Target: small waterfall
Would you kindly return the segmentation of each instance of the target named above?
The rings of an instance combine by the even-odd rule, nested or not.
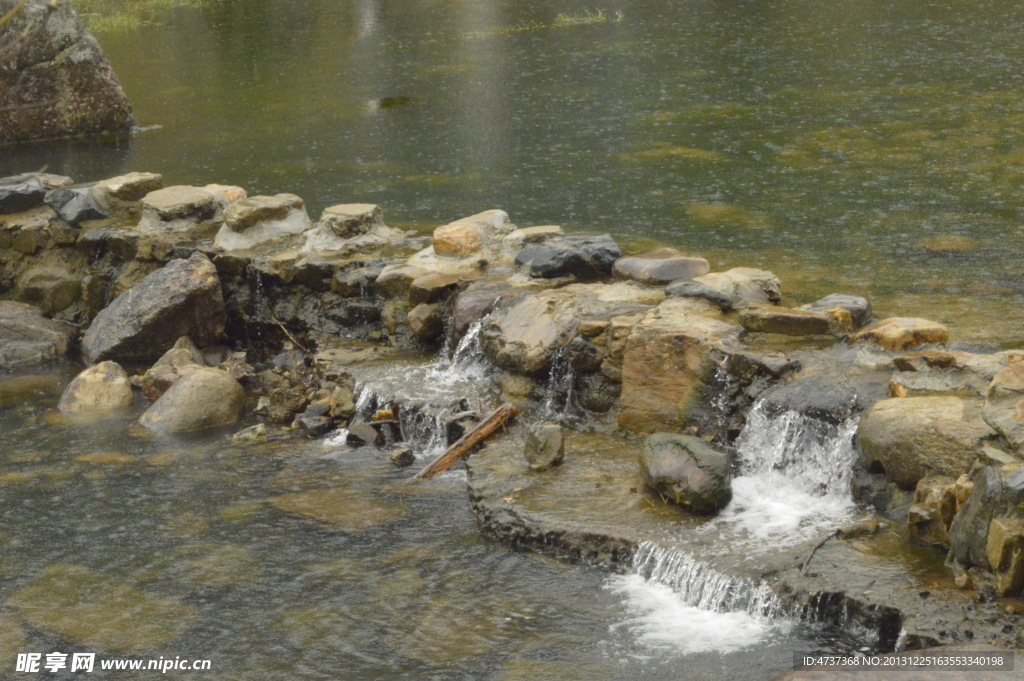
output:
[[[855,509],[849,489],[856,455],[853,442],[858,420],[856,416],[840,424],[833,424],[789,411],[771,415],[762,402],[757,402],[748,416],[746,425],[736,443],[740,464],[740,475],[733,480],[734,500],[719,517],[718,523],[726,522],[744,529],[752,536],[777,543],[795,543],[816,533],[825,527],[834,527],[848,520]]]
[[[557,349],[554,355],[547,382],[543,389],[544,396],[541,417],[544,421],[553,422],[561,422],[568,418],[572,402],[572,394],[576,373],[568,357],[564,347]]]

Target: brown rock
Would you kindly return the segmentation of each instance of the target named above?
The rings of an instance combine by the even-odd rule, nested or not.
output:
[[[949,546],[949,528],[957,509],[956,492],[956,484],[952,478],[937,476],[922,479],[917,484],[913,502],[908,511],[908,527],[911,542],[921,544],[943,546]]]
[[[456,222],[439,227],[434,231],[432,241],[435,253],[444,256],[463,257],[471,255],[481,250],[482,244],[479,228],[473,224]]]
[[[64,413],[112,410],[128,408],[133,404],[132,388],[127,375],[122,367],[114,362],[106,361],[88,368],[76,376],[67,387],[60,398],[58,409]]]
[[[793,336],[808,336],[829,334],[833,326],[834,319],[829,315],[812,311],[770,306],[756,306],[745,309],[738,319],[746,331],[779,334]]]
[[[893,317],[875,323],[853,334],[850,338],[852,342],[867,341],[876,344],[887,350],[898,351],[914,348],[927,343],[939,343],[948,340],[948,329],[943,325],[929,320],[917,318],[899,318]]]

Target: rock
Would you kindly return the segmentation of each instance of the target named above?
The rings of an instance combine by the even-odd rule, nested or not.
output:
[[[325,209],[319,222],[305,234],[303,252],[331,252],[335,254],[364,254],[400,240],[405,236],[401,231],[388,227],[384,224],[381,209],[374,204],[341,204]]]
[[[701,397],[703,381],[714,371],[715,363],[708,358],[715,342],[736,334],[736,327],[706,316],[706,306],[688,299],[670,298],[631,326],[624,350],[621,373],[622,392],[618,417],[619,426],[638,433],[648,433],[663,430],[679,430],[688,425],[689,414]]]
[[[450,341],[451,347],[457,348],[459,343],[468,332],[471,326],[482,321],[484,317],[495,309],[498,305],[519,295],[515,289],[505,282],[495,282],[480,281],[472,283],[464,290],[459,293],[449,317]]]
[[[273,506],[283,512],[308,518],[324,523],[333,529],[353,533],[358,533],[374,525],[404,517],[406,513],[403,506],[382,501],[368,494],[346,487],[339,487],[300,492],[271,498],[267,500]]]
[[[677,504],[695,513],[713,514],[725,507],[732,500],[731,473],[726,457],[702,440],[693,436],[664,433],[657,433],[647,438],[640,459],[640,470],[644,481],[647,486]]]
[[[88,368],[76,376],[67,387],[63,393],[58,404],[58,409],[64,413],[125,409],[131,406],[133,402],[132,388],[127,375],[122,367],[115,362],[105,361]]]
[[[109,63],[96,40],[84,29],[71,3],[30,0],[0,28],[0,44],[5,48],[4,61],[7,66],[0,75],[0,144],[104,134],[127,135],[136,122],[128,101]],[[13,7],[10,3],[5,3],[4,14]]]
[[[982,413],[984,421],[1005,437],[1018,453],[1024,450],[1024,363],[1016,363],[1007,366],[995,374],[986,392]]]
[[[333,234],[344,239],[349,239],[369,232],[374,227],[384,225],[382,211],[379,206],[371,204],[341,204],[326,208],[321,215],[320,224],[329,228]]]
[[[502,402],[510,402],[517,406],[521,411],[526,411],[530,398],[537,386],[536,382],[533,378],[505,372],[503,372],[498,376],[498,381],[501,392],[501,398]]]
[[[179,378],[193,369],[205,366],[202,355],[188,337],[182,337],[143,375],[141,384],[144,395],[152,401],[158,400],[171,386]]]
[[[84,334],[82,342],[83,355],[87,363],[110,359],[126,361],[144,361],[157,358],[182,336],[187,336],[200,345],[213,344],[222,332],[226,322],[224,302],[216,269],[204,255],[195,252],[188,260],[174,260],[145,278],[136,286],[120,295],[107,307],[98,314]]]
[[[555,278],[567,276],[574,276],[584,280],[599,279],[610,275],[615,261],[622,256],[621,250],[609,234],[599,236],[583,235],[569,235],[550,239],[540,244],[527,244],[515,259],[515,266],[526,267],[530,276],[538,278]]]
[[[832,327],[833,320],[829,315],[805,310],[793,309],[779,307],[758,305],[746,308],[740,314],[739,320],[744,329],[751,332],[770,333],[792,336],[812,336],[829,334]]]
[[[37,308],[23,303],[0,301],[0,370],[6,370],[53,361],[64,357],[74,335],[73,329],[63,324],[46,319]]]
[[[985,392],[996,374],[1008,364],[1020,360],[1019,353],[1013,352],[1004,352],[987,355],[956,351],[921,351],[901,355],[894,358],[893,362],[897,370],[893,378],[907,390],[937,392],[968,391]]]
[[[503,238],[501,244],[501,260],[506,261],[514,261],[515,258],[527,244],[533,244],[542,243],[548,239],[562,235],[562,228],[558,226],[535,226],[515,230]]]
[[[874,536],[883,527],[877,518],[872,517],[868,519],[851,523],[840,527],[837,533],[837,537],[846,540]]]
[[[606,413],[612,410],[620,399],[622,388],[621,384],[611,380],[599,373],[577,375],[574,383],[573,398],[579,406],[586,410],[600,414]]]
[[[377,430],[371,424],[364,422],[354,422],[348,426],[348,436],[347,440],[349,444],[364,445],[375,445],[379,443],[380,436]]]
[[[719,290],[697,281],[681,280],[670,283],[666,288],[666,295],[671,296],[704,300],[724,312],[732,310],[732,298]]]
[[[761,398],[761,405],[772,417],[787,412],[793,412],[812,419],[835,425],[840,425],[846,422],[854,415],[863,411],[867,405],[857,390],[846,382],[819,375],[808,375],[766,391]]]
[[[940,343],[948,340],[948,329],[941,324],[920,318],[901,318],[891,317],[875,323],[853,334],[850,338],[852,342],[865,341],[873,343],[887,350],[896,352],[914,348],[927,343]]]
[[[297,419],[300,426],[309,438],[322,437],[335,428],[332,420],[322,415],[304,414]]]
[[[966,236],[958,235],[941,235],[939,236],[922,239],[915,243],[914,247],[932,255],[955,256],[961,256],[972,251],[979,250],[982,246],[981,242]]]
[[[91,187],[90,194],[98,206],[105,212],[111,214],[121,214],[131,212],[139,208],[141,200],[149,194],[163,188],[163,178],[160,174],[141,172],[133,172],[125,175],[115,177],[100,181]]]
[[[346,298],[358,298],[371,297],[376,291],[376,281],[385,267],[383,261],[374,261],[365,266],[354,269],[339,268],[335,273],[331,281],[331,290]]]
[[[1024,590],[1024,521],[1018,518],[999,517],[992,520],[989,527],[986,548],[990,565],[996,576],[996,589],[1000,596],[1020,596]]]
[[[408,294],[410,305],[414,306],[423,303],[436,303],[446,299],[458,290],[460,281],[458,277],[437,273],[431,273],[419,277],[411,282]]]
[[[477,226],[473,224],[456,222],[436,228],[432,237],[432,245],[436,254],[441,256],[464,257],[469,256],[480,251],[483,247],[480,232]]]
[[[725,294],[730,299],[732,308],[740,308],[752,305],[777,304],[781,299],[781,282],[773,273],[763,270],[740,267],[720,273],[710,273],[697,277],[693,280]]]
[[[913,502],[908,511],[908,527],[911,543],[939,546],[949,546],[949,528],[957,510],[956,483],[952,478],[940,476],[931,476],[918,481]]]
[[[354,394],[352,388],[347,386],[341,386],[332,391],[329,401],[328,414],[335,419],[342,419],[351,417],[355,413]]]
[[[985,439],[995,434],[982,420],[968,417],[965,401],[955,397],[909,397],[882,400],[869,409],[860,422],[857,437],[863,463],[868,470],[885,473],[903,489],[913,489],[921,479],[931,475],[943,475],[955,478],[968,470],[976,459]]]
[[[271,390],[268,397],[267,416],[272,423],[291,424],[296,415],[303,412],[310,402],[307,387],[300,384],[283,386]]]
[[[20,301],[38,306],[46,315],[53,315],[71,306],[81,299],[82,290],[79,276],[64,267],[54,265],[33,267],[22,275],[18,282],[16,294]]]
[[[424,343],[433,343],[441,339],[444,331],[444,321],[439,304],[431,304],[421,303],[408,312],[408,321],[409,329],[417,340]]]
[[[107,214],[98,206],[92,196],[91,188],[60,188],[48,191],[45,197],[45,203],[55,210],[60,217],[71,226],[78,227],[82,222],[106,218]]]
[[[844,309],[850,313],[854,327],[860,327],[870,322],[872,315],[872,309],[870,304],[865,298],[857,296],[844,294],[831,294],[801,308],[817,312],[825,312],[836,307]]]
[[[565,450],[565,433],[559,424],[547,423],[535,428],[530,429],[525,439],[524,454],[532,469],[539,472],[546,471],[562,463]]]
[[[223,207],[249,197],[246,191],[243,187],[231,185],[213,184],[209,184],[202,187],[202,189],[214,195],[218,203]]]
[[[401,447],[391,451],[389,458],[390,462],[397,468],[404,468],[412,465],[416,462],[416,457],[408,447]]]
[[[46,195],[46,190],[38,178],[24,175],[0,178],[0,215],[19,213],[30,210],[42,204]]]
[[[268,439],[266,425],[261,423],[244,429],[233,434],[231,438],[232,444],[238,446],[248,446],[266,443]]]
[[[223,214],[224,224],[215,237],[214,246],[226,250],[245,250],[264,242],[277,239],[287,235],[304,233],[312,227],[311,222],[306,212],[303,200],[298,196],[291,194],[280,194],[273,196],[253,196],[238,201],[225,208]]]
[[[382,269],[376,279],[375,284],[378,293],[385,298],[391,298],[407,295],[413,281],[428,273],[420,268],[400,263],[386,266]]]
[[[685,256],[675,249],[662,247],[636,256],[622,257],[615,261],[612,272],[617,278],[630,279],[649,285],[664,285],[674,281],[689,280],[708,273],[710,269],[708,261],[703,258]]]
[[[245,394],[241,386],[228,373],[212,368],[196,368],[180,377],[141,417],[140,423],[150,431],[161,434],[172,434],[192,432],[230,425],[238,421],[243,411]]]
[[[172,186],[151,192],[141,200],[142,216],[137,228],[139,232],[151,234],[160,234],[190,232],[216,217],[221,207],[214,194],[198,187],[186,186]]]

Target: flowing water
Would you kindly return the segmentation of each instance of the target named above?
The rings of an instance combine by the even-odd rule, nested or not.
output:
[[[306,198],[314,218],[324,206],[342,202],[377,202],[391,224],[425,229],[491,207],[505,208],[517,224],[562,224],[573,229],[599,229],[645,245],[655,238],[707,256],[714,266],[763,265],[779,274],[797,303],[837,290],[867,295],[881,312],[923,316],[951,323],[954,339],[1024,341],[1024,281],[1016,264],[1024,251],[1021,140],[1024,135],[1024,6],[1010,0],[834,0],[772,0],[767,2],[622,0],[603,5],[605,22],[557,21],[557,14],[577,15],[594,2],[520,0],[210,0],[200,9],[181,9],[137,30],[99,34],[145,129],[126,143],[80,142],[6,149],[0,155],[0,174],[47,166],[86,182],[130,169],[160,171],[173,183],[227,182],[257,193],[294,192]]]

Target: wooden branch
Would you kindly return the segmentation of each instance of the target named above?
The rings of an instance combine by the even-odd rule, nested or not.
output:
[[[800,571],[801,576],[805,575],[811,561],[816,552],[829,540],[839,535],[840,531],[836,530],[827,535],[811,550],[802,565]]]
[[[490,436],[499,429],[503,429],[506,424],[518,415],[519,411],[512,403],[505,403],[493,412],[475,428],[457,441],[444,453],[416,474],[416,479],[428,479],[448,470],[471,451],[475,446]]]

